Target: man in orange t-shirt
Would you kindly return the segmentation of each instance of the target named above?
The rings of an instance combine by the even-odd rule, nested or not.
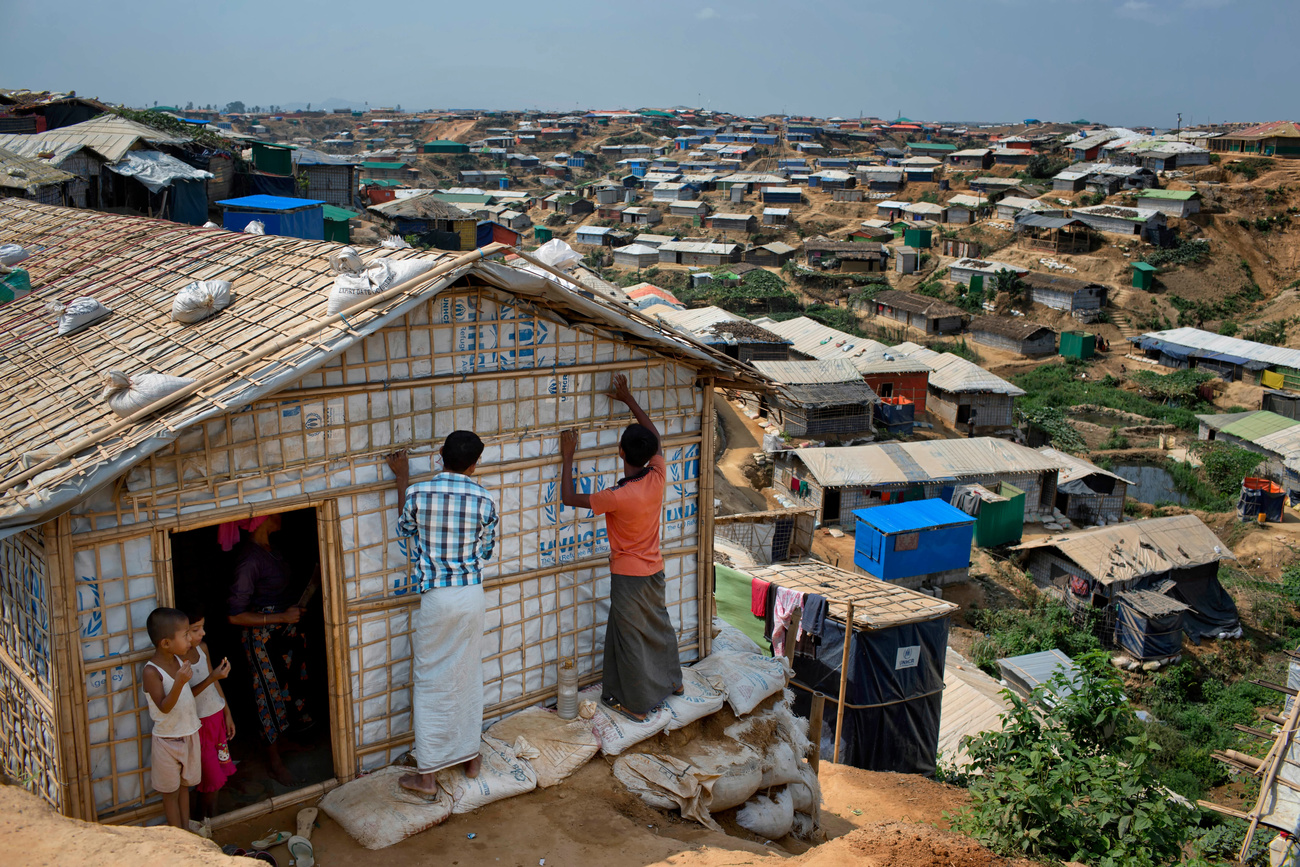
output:
[[[610,397],[627,405],[638,422],[624,429],[618,452],[624,463],[624,477],[612,488],[588,495],[576,492],[573,483],[573,459],[579,437],[576,429],[563,431],[560,439],[562,458],[561,502],[566,506],[589,509],[605,516],[611,552],[611,606],[605,634],[602,700],[611,709],[639,722],[669,695],[683,692],[676,633],[666,609],[664,561],[660,552],[660,527],[667,469],[656,427],[631,394],[625,375],[614,375]]]

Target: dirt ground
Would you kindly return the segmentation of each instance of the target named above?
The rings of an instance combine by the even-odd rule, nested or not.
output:
[[[824,793],[823,816],[827,842],[814,846],[792,843],[785,847],[718,833],[640,803],[614,778],[607,762],[598,757],[563,784],[492,804],[471,814],[454,815],[443,824],[375,854],[363,848],[322,812],[312,837],[318,863],[325,867],[383,861],[408,865],[499,865],[506,867],[600,865],[642,867],[718,867],[783,864],[792,867],[829,867],[846,864],[880,867],[992,867],[1030,863],[999,858],[966,837],[946,830],[945,813],[960,810],[967,801],[964,791],[920,777],[870,772],[823,762],[820,777]],[[10,847],[5,863],[18,867],[71,867],[94,863],[98,867],[234,867],[252,862],[222,856],[214,844],[175,829],[100,826],[59,817],[33,796],[14,786],[0,786],[0,836]],[[217,831],[216,843],[242,845],[272,828],[292,828],[297,807]],[[270,851],[281,865],[288,862],[283,845]]]
[[[722,500],[716,514],[726,515],[769,509],[769,499],[760,492],[753,489],[741,470],[741,465],[755,453],[762,450],[763,429],[739,410],[736,405],[724,399],[717,399],[715,405],[726,435],[727,449],[719,458],[715,475],[715,497]]]

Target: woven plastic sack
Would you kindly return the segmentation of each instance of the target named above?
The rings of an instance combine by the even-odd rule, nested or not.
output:
[[[382,849],[443,822],[452,814],[452,800],[444,791],[433,801],[401,788],[397,780],[403,775],[412,772],[410,768],[385,767],[372,774],[360,777],[331,790],[318,805],[351,836],[367,849]]]
[[[328,255],[328,261],[331,268],[336,274],[346,274],[355,276],[363,274],[365,266],[357,250],[350,246],[346,246]]]
[[[750,653],[766,656],[759,645],[742,632],[719,619],[714,619],[713,624],[715,632],[712,643],[711,653],[723,653],[727,652]]]
[[[179,291],[173,301],[171,316],[174,321],[190,324],[203,320],[231,304],[231,282],[219,280],[193,281]]]
[[[724,652],[715,652],[691,667],[698,673],[722,677],[727,693],[727,701],[738,716],[748,714],[767,697],[783,689],[786,685],[788,668],[784,659],[772,658],[750,653]]]
[[[15,265],[29,258],[30,254],[26,249],[19,245],[15,244],[0,244],[0,265],[9,266]]]
[[[513,745],[518,756],[520,749],[519,738],[537,751],[537,757],[528,759],[537,776],[537,786],[544,788],[556,785],[571,775],[600,751],[600,737],[595,733],[593,721],[581,717],[568,721],[562,720],[555,712],[539,707],[531,707],[500,720],[487,729],[486,735]]]
[[[390,235],[380,242],[381,247],[392,249],[410,249],[411,245],[407,243],[404,239],[396,235]]]
[[[772,798],[759,794],[738,811],[736,818],[737,824],[755,834],[768,840],[777,840],[788,835],[791,831],[794,817],[792,796],[787,789],[782,789]]]
[[[751,798],[761,785],[763,771],[763,759],[757,750],[729,739],[696,740],[689,748],[688,761],[702,773],[714,778],[711,784],[707,804],[710,811],[715,812],[738,806]]]
[[[481,766],[477,777],[471,779],[465,776],[463,765],[437,772],[437,783],[450,795],[453,803],[452,812],[458,814],[467,813],[493,802],[529,792],[538,787],[536,774],[528,762],[519,758],[510,744],[486,735],[480,745]]]
[[[327,310],[330,315],[338,313],[362,301],[369,296],[387,291],[428,271],[433,267],[433,262],[421,259],[409,259],[399,260],[379,258],[368,264],[360,274],[339,273],[330,294]]]
[[[649,713],[644,722],[637,722],[605,706],[601,700],[601,684],[596,684],[579,693],[579,701],[589,700],[597,702],[597,709],[593,718],[594,729],[601,741],[601,752],[607,755],[619,755],[626,749],[651,737],[664,730],[671,719],[671,714],[662,705]]]
[[[681,696],[670,695],[663,703],[672,717],[666,727],[666,731],[673,731],[684,727],[692,722],[714,713],[721,709],[726,700],[725,686],[720,679],[689,669],[683,669],[683,692]]]
[[[93,298],[82,297],[65,304],[55,301],[46,303],[46,309],[58,317],[57,334],[61,336],[73,333],[109,315],[112,310]]]
[[[618,757],[613,766],[613,775],[649,806],[659,809],[677,809],[684,817],[693,819],[713,830],[723,830],[712,818],[706,804],[709,796],[709,788],[717,777],[704,772],[682,759],[670,756],[643,754],[632,754]]]
[[[31,292],[30,276],[24,268],[10,268],[6,266],[0,265],[0,303],[7,303],[26,296]]]
[[[208,221],[203,224],[202,228],[215,229],[223,228],[218,224],[212,221]]]
[[[266,235],[265,225],[262,221],[252,220],[243,228],[243,233],[254,235]]]
[[[127,417],[141,410],[194,382],[192,379],[147,372],[133,375],[129,375],[112,369],[105,377],[105,385],[102,395],[116,415]]]

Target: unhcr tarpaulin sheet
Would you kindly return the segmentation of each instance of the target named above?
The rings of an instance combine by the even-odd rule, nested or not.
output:
[[[110,171],[123,176],[134,178],[146,187],[151,193],[157,193],[169,186],[176,180],[200,181],[210,179],[215,176],[210,172],[194,168],[171,156],[155,151],[130,151],[120,162],[106,166]]]

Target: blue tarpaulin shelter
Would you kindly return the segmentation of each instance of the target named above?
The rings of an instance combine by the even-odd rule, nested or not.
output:
[[[259,219],[265,226],[266,234],[292,237],[309,240],[324,240],[324,230],[323,201],[263,195],[254,195],[216,202],[223,208],[223,228],[233,231],[242,231],[249,222]]]

